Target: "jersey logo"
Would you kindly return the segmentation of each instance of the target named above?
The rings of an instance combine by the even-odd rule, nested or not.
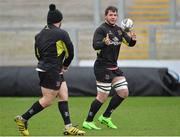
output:
[[[110,75],[106,74],[105,77],[106,80],[109,80],[110,79]]]
[[[110,43],[111,44],[115,45],[116,46],[121,44],[121,43],[117,37],[114,37]]]
[[[119,35],[122,35],[122,31],[120,30],[117,31]]]
[[[120,40],[116,37],[115,38],[114,36],[113,41],[117,41],[116,42]]]

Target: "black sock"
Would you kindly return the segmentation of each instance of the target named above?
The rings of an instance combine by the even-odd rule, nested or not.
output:
[[[65,126],[66,125],[71,124],[69,111],[68,106],[68,102],[66,101],[62,101],[58,102],[58,107],[62,117],[64,121]]]
[[[89,109],[88,117],[87,117],[86,121],[91,122],[93,121],[94,117],[102,105],[102,103],[96,99],[91,103],[90,111]]]
[[[28,120],[34,115],[38,113],[44,109],[39,102],[40,101],[38,101],[34,103],[29,110],[22,115],[23,119]]]
[[[111,99],[107,108],[103,115],[105,117],[111,117],[109,116],[113,113],[111,112],[116,109],[121,103],[121,102],[125,99],[119,96],[120,95],[115,94]]]

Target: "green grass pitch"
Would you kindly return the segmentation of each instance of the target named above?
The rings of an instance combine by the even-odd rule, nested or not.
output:
[[[180,97],[130,97],[122,103],[120,107],[119,107],[113,112],[112,117],[113,122],[118,126],[117,130],[110,129],[105,126],[101,124],[97,121],[98,116],[103,113],[103,111],[108,104],[107,102],[105,103],[95,117],[95,121],[98,126],[103,129],[99,131],[91,130],[85,130],[87,136],[180,136]],[[0,97],[0,136],[18,136],[20,135],[13,120],[16,115],[21,114],[27,110],[38,98],[34,97],[29,98],[27,97]],[[62,136],[63,128],[64,128],[62,119],[58,110],[57,104],[55,101],[52,106],[44,110],[30,119],[29,124],[29,130],[31,136]],[[82,128],[82,123],[86,116],[88,112],[90,104],[95,97],[69,97],[69,104],[72,122],[75,126],[77,124],[79,128]]]

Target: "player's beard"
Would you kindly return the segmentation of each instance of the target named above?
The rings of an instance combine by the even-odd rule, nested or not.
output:
[[[117,23],[114,23],[116,22],[112,23],[106,19],[105,22],[112,26],[113,26]]]

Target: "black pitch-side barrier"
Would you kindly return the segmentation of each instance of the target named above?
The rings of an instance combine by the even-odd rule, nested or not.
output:
[[[168,73],[168,68],[122,68],[127,80],[130,94],[130,96],[180,96],[180,85],[176,79],[172,75]],[[35,67],[0,67],[0,96],[41,96],[41,91],[39,85],[39,81],[38,74],[35,70]],[[65,74],[65,78],[69,89],[69,96],[96,96],[96,85],[95,78],[92,67],[70,67],[69,71]],[[114,90],[111,90],[111,96],[114,92]]]

